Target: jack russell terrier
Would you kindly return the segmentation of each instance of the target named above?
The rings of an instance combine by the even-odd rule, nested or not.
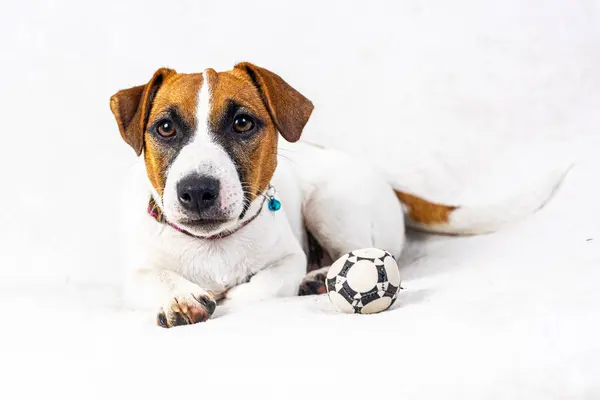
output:
[[[385,249],[398,258],[403,247],[405,224],[426,231],[450,234],[471,234],[493,231],[505,223],[531,214],[547,201],[558,184],[556,180],[528,194],[524,200],[491,207],[460,207],[434,203],[395,187],[369,165],[336,151],[305,143],[279,143],[279,134],[288,142],[297,142],[313,110],[313,104],[276,74],[244,61],[225,73],[207,69],[202,73],[184,74],[165,68],[159,69],[147,84],[119,91],[109,101],[122,137],[140,157],[126,191],[124,211],[127,277],[126,296],[134,307],[150,309],[159,326],[170,327],[206,321],[213,313],[218,302],[248,302],[275,297],[323,293],[327,265],[346,252],[361,248],[373,247]],[[279,160],[278,149],[291,148]]]

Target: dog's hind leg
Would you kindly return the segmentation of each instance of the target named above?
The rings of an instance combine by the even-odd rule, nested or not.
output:
[[[356,249],[373,247],[385,249],[399,258],[404,242],[404,222],[402,209],[391,187],[378,174],[363,170],[356,171],[353,165],[344,165],[339,169],[343,172],[332,175],[325,184],[317,185],[304,199],[303,212],[307,229],[322,248],[327,258],[333,261],[346,253]],[[325,293],[325,279],[329,265],[309,272],[299,288],[299,295],[318,294]]]

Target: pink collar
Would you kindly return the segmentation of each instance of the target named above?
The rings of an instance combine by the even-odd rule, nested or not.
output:
[[[147,211],[149,215],[153,217],[156,221],[160,223],[164,223],[170,226],[176,230],[189,236],[199,239],[207,240],[211,240],[222,239],[231,235],[237,232],[246,226],[251,222],[258,217],[262,210],[263,209],[265,200],[263,200],[261,206],[256,214],[250,218],[245,221],[234,229],[229,231],[221,232],[217,234],[210,236],[201,236],[195,235],[172,223],[166,220],[163,215],[161,211],[156,204],[152,198],[151,198],[148,205]]]

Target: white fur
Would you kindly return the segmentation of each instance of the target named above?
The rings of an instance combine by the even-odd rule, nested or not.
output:
[[[404,239],[403,214],[389,185],[369,168],[334,151],[317,149],[307,145],[298,145],[281,160],[272,181],[283,204],[282,211],[271,212],[261,197],[254,201],[247,214],[254,215],[262,205],[262,210],[256,219],[233,235],[217,240],[202,240],[185,235],[166,225],[157,222],[145,213],[149,189],[142,162],[138,164],[135,181],[141,182],[132,196],[138,200],[129,203],[129,215],[139,215],[130,221],[125,231],[130,239],[128,245],[129,297],[135,305],[157,311],[165,308],[163,299],[171,297],[185,297],[188,292],[224,294],[227,301],[247,302],[277,296],[291,296],[296,294],[300,283],[306,272],[304,219],[312,232],[333,257],[357,247],[382,247],[399,257]],[[167,269],[183,279],[178,283],[171,280],[161,288],[154,283],[160,280],[154,277]],[[379,207],[371,207],[375,201]]]
[[[127,238],[128,274],[127,296],[135,307],[159,311],[165,298],[187,295],[190,290],[200,294],[209,291],[219,295],[236,286],[242,284],[238,290],[228,292],[228,298],[232,301],[237,300],[244,301],[269,297],[294,295],[306,269],[306,259],[300,244],[294,235],[284,212],[271,213],[261,199],[254,201],[247,214],[255,215],[260,207],[264,207],[256,219],[235,234],[218,240],[207,240],[197,239],[181,233],[167,225],[157,222],[146,213],[144,204],[148,202],[148,184],[144,176],[143,164],[139,163],[133,176],[140,184],[130,186],[131,192],[126,206],[129,210],[124,232]],[[156,276],[166,270],[176,274],[183,279],[178,282],[169,282],[161,287],[154,283],[160,281]],[[244,283],[251,277],[250,283]],[[155,276],[148,280],[148,275]]]
[[[564,180],[571,167],[552,171],[538,184],[528,187],[525,191],[508,196],[503,200],[493,204],[462,205],[450,214],[449,222],[431,225],[424,225],[408,219],[407,225],[416,229],[428,232],[458,235],[471,235],[489,233],[496,231],[511,223],[525,218],[543,207],[553,196]],[[395,189],[405,191],[399,188]]]

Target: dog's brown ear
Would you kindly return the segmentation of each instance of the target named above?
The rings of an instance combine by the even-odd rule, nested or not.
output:
[[[151,107],[152,102],[165,77],[176,72],[166,68],[162,68],[157,70],[150,81],[145,85],[138,86],[122,90],[113,95],[110,100],[110,108],[115,117],[122,137],[136,152],[138,156],[141,154],[144,146],[144,134]]]
[[[236,64],[235,68],[245,71],[258,89],[278,130],[285,139],[290,142],[296,142],[300,137],[303,129],[307,122],[314,108],[312,102],[297,91],[276,74],[270,71],[247,62]]]

